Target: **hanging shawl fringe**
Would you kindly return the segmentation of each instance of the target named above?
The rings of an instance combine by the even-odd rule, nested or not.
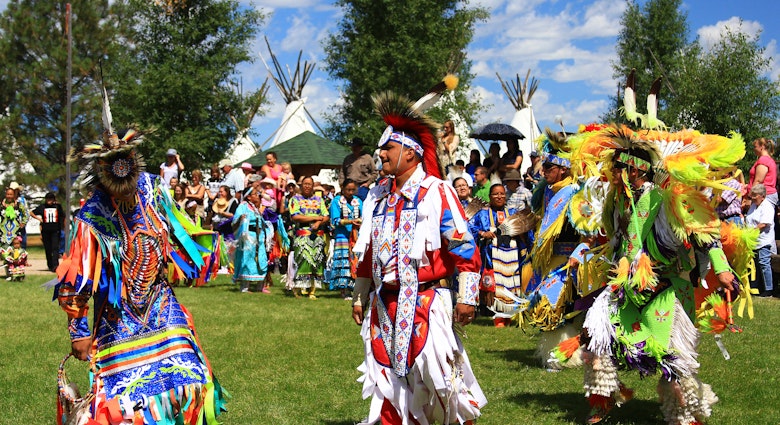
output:
[[[381,408],[386,401],[392,403],[401,417],[421,419],[430,418],[437,423],[465,423],[479,417],[481,408],[487,402],[475,378],[467,355],[460,340],[453,331],[451,296],[448,289],[441,289],[436,292],[430,311],[428,333],[428,342],[416,358],[405,378],[396,377],[391,368],[384,367],[377,363],[371,350],[371,309],[364,320],[360,335],[363,339],[366,359],[358,369],[362,374],[358,381],[362,383],[362,395],[364,399],[372,397],[369,415],[361,425],[374,424],[380,422]]]
[[[617,307],[611,305],[613,293],[607,289],[602,292],[596,299],[591,307],[588,311],[583,326],[587,331],[590,338],[587,348],[591,352],[598,356],[609,356],[612,352],[612,344],[616,337],[615,329],[610,320],[613,311]]]

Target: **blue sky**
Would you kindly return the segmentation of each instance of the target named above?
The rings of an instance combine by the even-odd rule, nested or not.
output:
[[[475,36],[467,52],[477,76],[472,85],[472,96],[479,96],[490,109],[480,117],[479,123],[502,122],[509,123],[514,115],[514,109],[503,93],[495,75],[496,71],[505,79],[512,78],[519,72],[523,78],[528,68],[541,83],[532,103],[540,126],[554,126],[555,117],[560,115],[568,129],[575,129],[578,124],[593,121],[606,109],[608,95],[615,93],[617,82],[613,80],[610,61],[616,57],[614,46],[619,27],[619,19],[625,8],[624,0],[585,0],[563,1],[526,0],[522,1],[483,0],[471,2],[487,7],[492,13],[488,21],[478,24]],[[260,36],[267,35],[275,53],[283,63],[293,66],[299,50],[303,50],[303,58],[316,62],[318,66],[304,92],[310,112],[324,125],[321,113],[339,101],[338,86],[319,65],[324,65],[322,43],[329,31],[335,31],[342,12],[327,1],[305,0],[267,0],[241,3],[259,8],[270,14]],[[760,44],[766,47],[766,57],[776,57],[780,32],[775,26],[780,12],[780,3],[773,0],[686,0],[682,8],[687,11],[691,37],[699,36],[705,45],[713,43],[723,27],[736,28],[742,18],[742,30],[750,34],[761,31]],[[275,87],[270,90],[272,104],[267,114],[255,120],[253,140],[261,145],[279,125],[285,106]],[[267,74],[261,61],[241,68],[245,86],[259,85]],[[771,76],[776,81],[780,73],[780,63],[775,60],[772,64]],[[268,53],[264,43],[259,41],[254,48],[268,60]]]
[[[473,82],[471,95],[480,98],[490,109],[479,118],[479,123],[510,122],[514,114],[511,104],[505,97],[495,76],[497,71],[506,80],[519,73],[524,77],[528,69],[541,82],[532,102],[540,126],[554,126],[555,116],[561,116],[568,130],[574,129],[578,124],[593,121],[606,109],[607,97],[615,92],[617,82],[613,80],[610,63],[615,57],[614,43],[619,29],[618,22],[625,8],[625,0],[472,0],[472,4],[481,4],[491,11],[490,19],[477,25],[475,36],[467,52],[477,76]],[[259,8],[269,16],[251,50],[269,60],[269,55],[262,36],[267,36],[275,53],[283,64],[293,67],[299,50],[303,50],[303,58],[317,63],[318,67],[304,90],[308,108],[320,125],[325,125],[320,115],[339,102],[338,83],[329,79],[327,74],[320,66],[324,65],[322,42],[330,31],[335,31],[342,12],[331,1],[317,0],[239,0],[243,6]],[[699,36],[705,45],[713,43],[723,27],[736,28],[742,18],[742,30],[750,34],[761,32],[760,44],[766,47],[766,57],[777,58],[780,35],[776,20],[780,15],[780,2],[773,0],[685,0],[682,7],[687,12],[691,37]],[[280,124],[286,105],[273,85],[270,90],[271,104],[266,115],[255,119],[252,137],[259,145],[267,140]],[[255,63],[242,65],[239,69],[245,89],[258,87],[268,74],[260,58]],[[771,76],[776,82],[780,76],[780,60],[773,60]],[[4,10],[9,0],[0,0],[0,10]]]

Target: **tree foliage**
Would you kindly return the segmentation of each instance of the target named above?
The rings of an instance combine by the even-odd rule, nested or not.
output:
[[[31,186],[46,188],[56,184],[63,191],[62,180],[64,176],[66,127],[67,83],[67,41],[65,21],[65,2],[38,0],[12,0],[3,14],[0,23],[0,59],[5,66],[0,79],[0,100],[6,113],[0,120],[1,129],[0,154],[9,179],[15,179],[27,187]],[[97,140],[99,134],[100,96],[93,79],[99,59],[111,54],[115,30],[111,23],[108,0],[94,0],[72,3],[72,138],[74,145]],[[23,169],[19,165],[27,163],[33,169]]]
[[[358,135],[370,144],[381,134],[383,125],[374,110],[370,95],[388,90],[405,95],[414,100],[423,94],[449,71],[455,71],[461,80],[451,104],[439,109],[430,111],[431,116],[440,120],[448,119],[448,110],[457,113],[471,125],[481,107],[478,101],[467,99],[469,84],[473,77],[470,61],[464,60],[466,47],[473,37],[473,26],[479,20],[488,18],[484,8],[469,8],[466,2],[451,0],[340,0],[336,3],[344,9],[344,15],[336,32],[330,34],[324,45],[326,56],[326,69],[331,77],[341,81],[343,104],[337,105],[335,112],[329,116],[329,137],[342,142]]]
[[[679,77],[677,94],[669,107],[670,115],[678,117],[677,126],[696,128],[708,133],[723,134],[733,131],[740,132],[748,143],[759,137],[771,137],[778,134],[780,113],[780,92],[778,84],[767,77],[771,64],[769,59],[764,56],[764,48],[758,44],[759,35],[752,36],[728,28],[713,47],[706,51],[696,40],[687,49],[684,71]],[[748,149],[747,161],[751,164],[754,159],[752,150]]]
[[[706,133],[725,135],[732,131],[740,133],[747,142],[759,137],[773,137],[780,131],[780,85],[768,77],[771,67],[770,59],[764,57],[765,49],[759,43],[760,34],[751,36],[741,31],[741,25],[737,28],[728,28],[720,35],[720,39],[709,49],[704,48],[698,38],[687,42],[688,27],[686,14],[679,11],[681,0],[648,0],[642,7],[632,0],[622,18],[617,50],[618,58],[613,64],[614,76],[622,84],[631,69],[636,69],[637,102],[640,113],[644,111],[643,101],[654,78],[662,75],[666,81],[659,96],[659,117],[672,129],[693,128]],[[614,98],[613,106],[601,117],[606,121],[621,121],[618,110],[623,100]],[[749,165],[755,159],[752,150],[748,149],[748,153],[741,165]]]
[[[258,107],[266,103],[265,92],[243,94],[235,88],[236,68],[241,62],[250,61],[249,47],[264,18],[260,12],[242,7],[234,0],[196,0],[157,2],[145,0],[124,0],[120,5],[124,38],[121,51],[112,62],[112,75],[106,77],[112,83],[114,114],[116,123],[135,123],[142,129],[153,129],[141,149],[148,159],[152,172],[164,158],[166,149],[175,148],[184,160],[186,168],[190,170],[214,163],[222,158],[249,115],[253,116]]]
[[[621,29],[618,35],[616,48],[618,59],[612,63],[613,77],[622,85],[632,69],[636,70],[635,76],[636,88],[640,98],[649,91],[651,84],[656,78],[661,77],[667,80],[659,95],[659,118],[667,122],[669,118],[664,108],[673,93],[669,88],[679,73],[680,61],[680,52],[686,47],[689,30],[686,13],[679,10],[683,0],[650,0],[640,6],[636,0],[630,0],[621,19]],[[622,99],[613,98],[612,106],[603,117],[605,121],[614,122],[622,121],[617,108],[622,105]]]

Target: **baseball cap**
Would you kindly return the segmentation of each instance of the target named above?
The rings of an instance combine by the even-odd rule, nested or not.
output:
[[[241,165],[241,168],[247,170],[254,170],[254,168],[251,164],[247,162],[243,162]]]
[[[175,156],[177,155],[177,151],[175,149],[171,148],[170,150],[169,148],[166,155],[169,156]]]
[[[232,167],[233,165],[231,161],[227,159],[222,159],[224,160],[220,160],[218,164],[218,168],[220,168],[220,169],[226,166],[230,166]]]

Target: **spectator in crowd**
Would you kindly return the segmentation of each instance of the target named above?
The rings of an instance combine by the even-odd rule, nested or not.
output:
[[[470,223],[472,233],[477,239],[482,259],[482,276],[480,290],[480,308],[483,314],[488,314],[487,307],[497,313],[493,323],[497,327],[504,327],[510,324],[510,314],[516,307],[514,299],[523,295],[520,272],[521,248],[528,248],[523,245],[518,237],[511,237],[502,235],[496,230],[508,217],[517,211],[512,208],[508,208],[506,202],[506,190],[502,184],[495,184],[490,187],[490,199],[489,208],[479,211],[473,218]]]
[[[501,157],[501,163],[499,167],[499,176],[502,180],[508,170],[517,170],[519,175],[523,159],[523,153],[519,147],[519,139],[511,139],[506,142],[508,151]]]
[[[464,161],[459,159],[455,163],[454,165],[450,167],[450,170],[447,175],[447,180],[452,184],[456,178],[464,178],[469,186],[473,186],[473,179],[469,174],[465,172],[465,165]]]
[[[256,172],[254,168],[251,164],[247,162],[243,162],[241,165],[241,169],[243,173],[244,177],[244,187],[246,190],[249,186],[250,188],[249,180],[249,176],[256,174]]]
[[[288,182],[295,182],[295,177],[292,170],[292,165],[288,162],[281,163],[282,168],[282,172],[279,176],[279,182],[284,181],[284,184],[280,183],[278,187],[281,189],[285,187]]]
[[[197,206],[196,214],[202,218],[204,215],[204,200],[207,192],[206,187],[202,184],[203,176],[202,172],[199,170],[194,170],[191,174],[191,183],[187,186],[185,196],[188,201],[195,201]]]
[[[0,249],[0,255],[2,255],[6,271],[6,280],[11,281],[11,280],[18,281],[24,280],[25,276],[25,269],[30,266],[27,261],[28,255],[27,251],[21,247],[22,240],[21,236],[15,236],[12,241],[12,245],[5,249]]]
[[[257,292],[270,293],[265,283],[268,266],[266,247],[272,237],[272,231],[268,227],[263,217],[263,209],[259,192],[253,188],[247,188],[243,200],[237,209],[232,221],[232,225],[236,240],[235,266],[233,280],[239,284],[242,293],[249,292],[249,285],[255,283]]]
[[[287,184],[284,191],[282,202],[279,207],[279,211],[284,217],[286,222],[289,223],[289,211],[290,201],[296,193],[297,185],[294,181],[290,180]]]
[[[531,161],[531,164],[527,170],[524,176],[525,187],[530,190],[534,190],[533,189],[542,177],[542,162],[539,153],[536,151],[532,151],[529,156]]]
[[[507,193],[509,198],[507,202],[507,208],[513,209],[520,211],[531,208],[531,203],[532,193],[525,186],[521,184],[522,178],[518,170],[514,169],[509,169],[504,177],[503,182],[507,189]]]
[[[282,188],[286,184],[287,174],[285,173],[281,164],[277,163],[278,157],[276,153],[272,151],[268,151],[265,156],[266,160],[266,164],[262,165],[260,171],[264,173],[265,177],[269,177],[276,182],[276,188]]]
[[[336,196],[330,206],[330,215],[331,225],[334,230],[334,245],[332,269],[332,277],[329,283],[329,289],[334,290],[338,289],[342,298],[352,300],[351,295],[354,284],[355,269],[356,265],[352,252],[357,236],[357,232],[361,224],[362,201],[354,195],[357,190],[357,186],[355,182],[345,178],[342,188],[341,194]]]
[[[363,152],[364,143],[362,139],[357,137],[351,140],[350,145],[352,152],[344,158],[342,166],[339,172],[339,185],[342,186],[345,179],[349,179],[355,182],[358,186],[358,190],[356,196],[362,200],[365,200],[369,187],[376,179],[378,175],[372,156]]]
[[[228,186],[236,198],[239,198],[240,194],[244,189],[244,173],[238,169],[234,169],[232,164],[228,159],[223,159],[217,164],[223,173],[223,185]]]
[[[301,186],[301,193],[292,197],[289,210],[292,222],[295,223],[295,231],[292,245],[295,262],[297,266],[297,271],[294,277],[294,284],[293,293],[297,297],[302,290],[310,288],[308,294],[310,299],[316,299],[315,290],[321,288],[325,259],[325,228],[329,220],[327,207],[322,197],[316,194],[314,180],[310,177],[304,177]]]
[[[471,188],[464,177],[458,177],[453,182],[453,186],[455,190],[459,200],[464,209],[468,206],[472,199],[471,192]]]
[[[472,149],[470,152],[470,157],[469,162],[465,165],[465,170],[473,179],[475,172],[478,167],[482,166],[481,155],[479,149]]]
[[[209,199],[209,207],[211,206],[218,195],[219,188],[222,184],[222,178],[220,170],[217,165],[213,165],[210,170],[210,176],[208,180],[207,185],[208,190],[207,195]]]
[[[160,175],[162,178],[162,184],[167,187],[172,187],[171,180],[173,178],[179,178],[182,171],[184,171],[184,166],[177,151],[171,147],[166,154],[166,161],[160,165]]]
[[[722,190],[719,198],[719,202],[715,209],[720,220],[734,223],[740,225],[744,225],[744,218],[742,212],[742,196],[743,184],[736,179],[733,172],[729,172],[726,177],[729,179],[723,184],[735,190]]]
[[[772,297],[773,285],[771,262],[771,246],[775,244],[774,217],[774,207],[767,198],[765,185],[758,183],[751,187],[749,194],[749,198],[752,202],[745,218],[746,224],[750,227],[754,227],[759,229],[759,237],[754,251],[755,257],[755,262],[758,267],[756,279],[751,282],[751,287],[758,289],[760,297]]]
[[[21,236],[22,230],[26,225],[29,218],[29,213],[25,205],[18,200],[17,193],[13,188],[9,187],[5,193],[5,198],[3,199],[0,211],[0,228],[2,232],[2,239],[0,239],[0,248],[7,248],[11,246],[13,239],[17,236]]]
[[[21,187],[16,181],[11,182],[9,187],[14,190],[17,203],[18,202],[29,214],[30,207],[25,197]],[[26,250],[27,246],[27,233],[26,226],[29,219],[29,215],[28,214],[21,225],[20,234],[22,241],[21,247]]]
[[[483,162],[483,166],[487,169],[488,180],[492,179],[494,174],[498,173],[501,164],[500,149],[500,145],[494,141],[489,147],[488,151],[488,155]],[[475,180],[476,182],[476,175]]]
[[[172,187],[173,193],[173,200],[179,207],[182,211],[185,209],[187,200],[186,195],[186,184],[182,183],[178,183]]]
[[[474,185],[472,191],[473,197],[478,198],[485,202],[489,202],[489,198],[490,184],[488,170],[486,167],[478,167],[475,173],[475,178]]]
[[[234,240],[231,224],[238,205],[238,200],[232,196],[230,186],[224,185],[219,187],[218,195],[212,207],[213,214],[212,219],[212,223],[213,229],[223,236],[224,240],[229,241]]]
[[[218,195],[219,188],[222,184],[222,180],[219,168],[215,163],[210,170],[210,176],[206,184],[207,188],[206,195],[208,200],[207,201],[205,209],[205,224],[210,229],[212,225],[213,211],[212,206]]]
[[[57,201],[54,193],[48,192],[45,196],[44,203],[38,206],[31,212],[31,216],[41,223],[40,232],[46,256],[48,271],[55,272],[59,262],[59,252],[61,232],[64,226],[64,212],[61,205]]]
[[[276,188],[277,180],[267,176],[259,181],[258,187],[259,191],[259,195],[261,198],[261,204],[265,209],[269,209],[275,212],[278,210],[278,207],[276,199],[276,195],[277,191]]]
[[[456,150],[460,142],[459,136],[455,133],[453,121],[449,120],[442,125],[441,134],[437,148],[437,153],[439,156],[441,166],[445,173],[448,173],[453,161]]]
[[[777,179],[777,165],[772,156],[774,152],[775,146],[773,140],[764,138],[760,138],[753,141],[753,146],[757,159],[751,168],[749,173],[750,179],[748,184],[745,189],[746,193],[750,193],[751,188],[759,183],[764,185],[766,192],[766,198],[775,208],[778,204],[778,198],[776,185]],[[742,201],[747,205],[750,201],[748,198]]]

